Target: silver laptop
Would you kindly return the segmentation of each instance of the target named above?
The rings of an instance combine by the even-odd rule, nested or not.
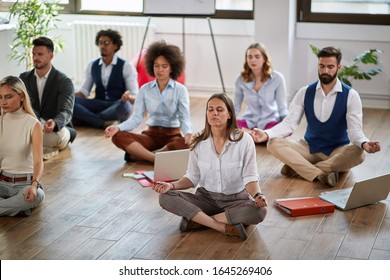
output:
[[[145,171],[143,174],[148,180],[152,182],[161,181],[170,182],[175,181],[181,178],[186,173],[188,164],[189,156],[189,149],[185,149],[181,150],[168,151],[160,152],[155,153],[154,171]]]
[[[331,203],[335,205],[335,207],[344,211],[349,210],[370,204],[375,203],[379,201],[384,200],[388,197],[390,190],[390,174],[386,174],[381,176],[361,181],[355,183],[353,187],[332,191],[324,192],[319,195],[320,198]]]

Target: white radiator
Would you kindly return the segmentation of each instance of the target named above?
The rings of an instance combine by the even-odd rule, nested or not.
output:
[[[101,30],[105,30],[110,29],[118,31],[122,35],[123,44],[121,48],[118,52],[118,55],[125,60],[131,61],[141,49],[142,44],[147,26],[146,24],[123,22],[109,22],[87,21],[74,21],[72,25],[76,54],[76,70],[75,85],[80,85],[84,78],[86,67],[89,61],[100,56],[99,49],[95,44],[95,38],[97,33]],[[144,47],[145,49],[153,41],[155,30],[155,26],[149,25],[147,34],[145,38]]]

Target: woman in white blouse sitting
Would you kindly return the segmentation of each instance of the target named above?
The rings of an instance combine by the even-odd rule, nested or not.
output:
[[[159,182],[154,184],[153,189],[160,194],[159,204],[166,210],[182,217],[179,230],[186,231],[197,228],[201,225],[214,229],[229,236],[242,238],[244,240],[248,237],[244,225],[257,224],[262,222],[266,215],[266,209],[267,203],[264,196],[261,192],[256,161],[256,152],[254,142],[249,134],[238,129],[232,100],[224,93],[211,96],[207,102],[205,128],[192,139],[190,158],[187,172],[180,180],[174,183]],[[197,187],[195,194],[179,190]]]

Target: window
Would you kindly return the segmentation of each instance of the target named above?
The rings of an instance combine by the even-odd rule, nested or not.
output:
[[[360,24],[390,25],[390,0],[313,0],[298,0],[298,6],[297,13],[298,22],[320,22],[337,23]]]
[[[75,9],[75,0],[47,0],[45,1],[52,2],[58,2],[62,7],[63,5],[64,9],[62,12],[66,13],[70,13],[74,11]],[[15,0],[2,0],[0,3],[0,11],[8,12],[11,5],[17,1]],[[19,0],[19,2],[23,2],[26,0]]]
[[[77,12],[84,13],[92,13],[117,14],[138,15],[142,15],[143,9],[143,4],[144,0],[109,0],[111,1],[103,0],[77,0]],[[253,19],[254,0],[215,0],[215,6],[216,10],[215,14],[209,17],[216,18],[226,18],[249,19]]]
[[[63,13],[68,13],[97,14],[124,15],[139,16],[143,16],[143,4],[144,0],[59,0],[59,2],[64,8]],[[215,14],[210,16],[212,18],[254,19],[254,0],[215,0]],[[0,11],[8,12],[9,7],[17,0],[2,0],[0,3]],[[55,0],[46,0],[49,1],[57,1]],[[18,0],[23,1],[25,0]],[[202,0],[207,1],[209,0]]]

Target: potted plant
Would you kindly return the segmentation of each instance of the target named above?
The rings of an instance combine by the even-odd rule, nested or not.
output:
[[[369,64],[378,65],[380,61],[378,54],[384,51],[377,49],[371,49],[368,51],[366,51],[358,56],[354,59],[352,64],[348,66],[343,66],[341,70],[338,73],[338,78],[345,83],[351,87],[351,79],[362,80],[371,80],[371,77],[376,75],[383,71],[383,67],[375,67],[368,70],[364,70],[360,69],[360,63],[365,64]],[[320,50],[316,47],[310,43],[310,48],[315,55],[319,55],[318,54]]]
[[[9,14],[10,21],[13,17],[17,21],[15,29],[16,29],[14,37],[12,42],[11,49],[10,59],[17,60],[19,64],[25,63],[27,70],[31,68],[33,63],[32,58],[32,49],[33,45],[32,43],[35,38],[41,36],[46,36],[52,30],[56,29],[59,13],[64,8],[60,6],[57,1],[26,0],[22,2],[18,0],[10,8],[10,16]],[[63,41],[58,37],[51,38],[55,46],[55,50],[63,50]]]

